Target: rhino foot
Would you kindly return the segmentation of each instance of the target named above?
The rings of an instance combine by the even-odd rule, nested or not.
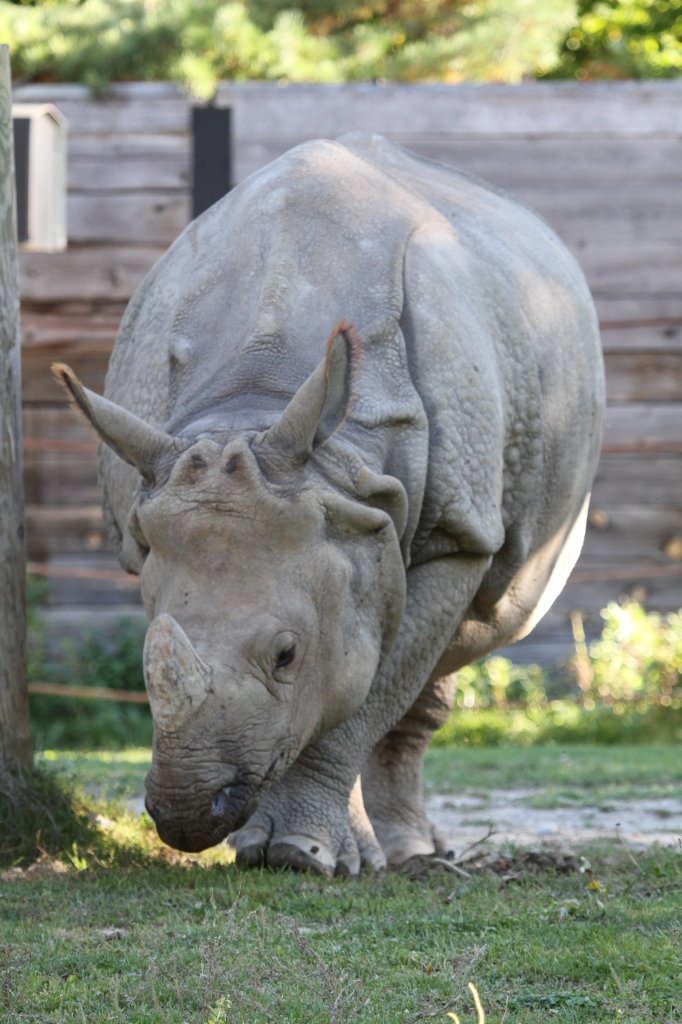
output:
[[[236,862],[241,867],[253,867],[290,868],[301,871],[308,871],[331,878],[336,872],[336,861],[329,847],[316,838],[300,834],[284,835],[272,842],[267,829],[261,825],[248,823],[233,839],[236,850]]]
[[[408,823],[404,821],[381,822],[374,818],[373,824],[390,868],[399,868],[411,859],[434,856],[450,860],[454,855],[453,844],[423,816],[418,822]]]
[[[244,827],[230,839],[236,850],[237,864],[242,867],[258,867],[263,866],[308,871],[330,878],[334,876],[357,876],[362,866],[378,872],[386,867],[386,860],[362,805],[358,790],[354,790],[347,807],[313,801],[314,794],[298,791],[288,800],[287,779],[267,793],[260,806]]]

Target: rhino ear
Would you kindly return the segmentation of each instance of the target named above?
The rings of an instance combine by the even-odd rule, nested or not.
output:
[[[84,387],[70,368],[63,363],[54,363],[51,368],[56,379],[65,390],[72,404],[85,418],[106,445],[119,457],[136,468],[145,479],[150,480],[154,477],[154,468],[161,459],[179,454],[183,446],[178,440],[146,423],[129,411]]]
[[[345,419],[351,402],[353,370],[360,348],[360,341],[352,325],[342,320],[335,328],[328,341],[325,358],[300,387],[279,419],[262,436],[258,445],[257,455],[266,465],[282,472],[300,467],[308,460],[314,449],[328,440]]]

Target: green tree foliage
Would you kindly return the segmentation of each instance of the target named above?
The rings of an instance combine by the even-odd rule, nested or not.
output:
[[[578,21],[569,31],[561,49],[559,62],[550,77],[575,77],[582,80],[597,79],[670,77],[682,75],[682,0],[580,0]]]
[[[0,37],[10,43],[14,73],[24,79],[83,82],[101,93],[111,81],[167,79],[180,82],[198,96],[209,97],[220,79],[266,79],[336,83],[355,80],[447,81],[516,81],[552,70],[560,42],[576,19],[576,0],[456,0],[234,0],[228,3],[214,0],[47,0],[33,6],[2,1],[0,5]]]

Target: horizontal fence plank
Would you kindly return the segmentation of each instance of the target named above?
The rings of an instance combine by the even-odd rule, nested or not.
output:
[[[80,554],[85,552],[105,550],[109,547],[100,503],[88,506],[80,505],[76,507],[26,505],[26,537],[28,559],[38,562],[45,562],[53,557],[65,554]]]
[[[26,308],[22,313],[22,347],[46,347],[52,345],[99,342],[104,341],[112,345],[116,335],[121,318],[125,309],[125,303],[121,302],[116,312],[105,313],[89,311],[78,315],[66,311],[42,313]]]
[[[114,555],[108,552],[82,552],[77,554],[61,554],[50,559],[47,565],[29,562],[28,570],[38,575],[45,575],[47,582],[46,607],[67,606],[77,604],[89,604],[93,606],[121,606],[134,607],[141,603],[138,578],[122,571]]]
[[[53,404],[24,404],[22,412],[23,437],[44,440],[54,439],[81,445],[96,442],[97,438],[93,430],[89,428],[84,419],[73,412],[66,401],[62,391],[55,381],[54,386],[56,390],[52,395]]]
[[[22,313],[22,345],[67,341],[86,341],[115,336],[126,305],[125,300],[105,306],[98,304],[85,304],[79,309],[74,309],[72,304],[60,304],[56,310],[49,307],[46,311],[34,306],[27,306]],[[634,321],[603,321],[600,325],[604,352],[649,351],[682,353],[682,316],[678,318],[657,318]]]
[[[68,453],[54,452],[50,453],[25,451],[23,472],[25,500],[27,506],[69,506],[74,507],[95,505],[101,500],[101,492],[98,483],[96,453]]]
[[[682,318],[682,295],[678,287],[682,271],[682,246],[660,242],[642,242],[637,249],[612,242],[584,246],[565,238],[584,270],[593,293],[601,320],[643,320],[665,318]],[[23,252],[19,254],[20,293],[23,302],[35,306],[61,302],[94,300],[106,302],[127,301],[146,273],[166,249],[165,244],[153,242],[145,228],[137,232],[140,244],[109,244],[75,245],[62,253],[46,254]],[[158,211],[149,208],[146,215],[141,214],[141,224],[156,223],[159,236],[168,229],[168,223],[177,221],[179,230],[184,200],[161,203]],[[112,233],[123,230],[114,226],[106,229],[94,225],[86,229],[92,233],[108,230]],[[136,230],[131,228],[127,235],[136,235]],[[167,239],[171,241],[175,234],[174,230]]]
[[[534,132],[521,136],[461,134],[453,127],[437,133],[391,131],[392,140],[428,159],[461,169],[506,189],[573,189],[591,187],[596,190],[648,185],[653,190],[667,183],[679,188],[681,173],[679,154],[680,135],[660,135],[654,140],[647,136],[634,135],[612,136],[541,135]]]
[[[106,98],[96,100],[87,88],[78,85],[58,84],[32,84],[15,87],[12,100],[16,103],[54,103],[68,120],[70,129],[75,132],[102,135],[121,133],[146,135],[151,134],[186,133],[189,126],[189,102],[179,88],[167,83],[124,83],[112,86]]]
[[[239,116],[239,129],[263,141],[287,131],[296,136],[361,129],[385,131],[387,127],[409,123],[412,130],[495,134],[562,133],[594,136],[643,134],[650,135],[679,133],[682,129],[682,84],[675,80],[616,82],[529,82],[513,86],[464,84],[352,83],[341,85],[316,85],[255,82],[221,82],[215,99],[219,106],[232,105]],[[48,83],[21,85],[14,89],[15,102],[54,102],[80,131],[101,133],[105,117],[108,130],[147,133],[186,130],[188,102],[180,88],[168,83],[135,82],[114,84],[105,100],[95,100],[84,86]]]
[[[655,350],[659,352],[673,352],[682,353],[682,316],[677,321],[664,319],[625,324],[616,324],[606,321],[600,325],[603,348],[605,352],[618,352]]]
[[[571,610],[578,609],[596,616],[609,602],[636,599],[652,610],[665,611],[679,608],[681,604],[682,573],[657,576],[650,575],[639,567],[632,565],[629,576],[618,580],[600,582],[592,580],[586,581],[570,581],[558,599],[555,606],[557,614],[562,614],[567,617]]]
[[[633,596],[643,602],[649,610],[664,613],[680,607],[680,577],[638,578],[635,572],[631,579],[597,584],[593,582],[579,584],[569,583],[554,605],[528,638],[502,651],[520,664],[538,661],[545,663],[553,662],[572,648],[571,613],[578,609],[584,616],[585,629],[589,639],[597,636],[604,625],[599,613],[610,601],[625,600]],[[79,636],[86,630],[95,629],[109,635],[123,618],[145,620],[144,612],[140,603],[105,604],[93,602],[81,593],[80,599],[71,604],[55,604],[45,607],[42,615],[49,643],[53,646],[64,638]]]
[[[607,454],[602,456],[593,488],[593,506],[598,508],[622,504],[646,506],[682,507],[682,457],[678,454]],[[96,453],[42,452],[27,451],[24,458],[24,483],[27,503],[35,505],[91,505],[99,502]]]
[[[576,570],[578,575],[597,570],[620,569],[627,565],[671,567],[680,562],[680,585],[682,589],[682,504],[673,508],[618,505],[604,506],[593,500],[589,524],[579,564]]]
[[[637,288],[629,294],[603,290],[597,292],[593,291],[593,297],[599,320],[604,323],[619,322],[648,322],[654,320],[670,320],[676,322],[682,321],[682,292],[678,289],[669,293],[660,292],[656,295],[642,294]]]
[[[378,131],[390,135],[398,126],[409,124],[411,133],[423,133],[521,135],[546,133],[589,136],[679,134],[682,130],[681,83],[562,83],[526,83],[512,87],[464,85],[457,86],[388,84],[384,85],[355,84],[340,86],[279,85],[255,83],[222,83],[217,92],[218,103],[233,106],[238,179],[272,158],[275,147],[281,152],[306,138],[335,136],[350,130]]]
[[[681,220],[670,216],[670,208],[682,200],[682,169],[677,183],[662,188],[653,183],[635,187],[615,184],[602,193],[598,185],[587,183],[568,188],[526,185],[515,189],[512,195],[545,218],[567,244],[598,253],[609,253],[626,244],[635,256],[642,247],[659,242],[667,253],[682,240]]]
[[[167,189],[188,191],[191,186],[191,139],[190,135],[136,134],[122,133],[104,136],[74,135],[72,128],[68,143],[68,187],[71,192],[99,193],[105,190],[120,192]]]
[[[47,563],[28,561],[27,572],[50,579],[55,578],[98,583],[111,584],[117,587],[134,588],[140,587],[137,577],[109,564],[112,556],[109,552],[97,553],[96,562],[92,553],[80,553],[80,557],[58,555]]]
[[[672,454],[606,455],[601,456],[593,488],[593,507],[605,507],[617,505],[636,505],[644,507],[653,505],[670,508],[682,507],[682,457]]]
[[[147,272],[166,250],[163,246],[121,246],[88,246],[72,247],[61,253],[49,254],[23,252],[19,253],[19,280],[22,301],[37,304],[53,304],[57,302],[100,300],[107,302],[128,300]]]
[[[661,299],[668,296],[676,300],[675,315],[680,315],[682,300],[678,286],[682,270],[682,244],[650,241],[642,242],[635,248],[610,241],[582,246],[567,237],[563,241],[577,258],[586,276],[597,305],[602,296],[612,298],[622,296],[625,300],[636,297],[638,304],[650,297],[654,299],[657,311]]]
[[[591,517],[580,562],[576,571],[580,578],[588,574],[602,576],[625,571],[622,566],[637,565],[641,570],[675,566],[682,558],[682,505],[673,508],[626,506],[618,505],[606,507],[593,500]],[[26,510],[28,559],[50,565],[52,559],[66,555],[111,552],[99,504],[92,505],[36,506],[28,504]]]
[[[111,350],[111,342],[107,340],[70,343],[54,343],[42,346],[35,345],[22,348],[22,398],[24,402],[54,402],[60,394],[60,390],[50,370],[51,365],[55,360],[69,364],[80,379],[92,389],[101,392],[104,387],[104,379]]]
[[[671,353],[649,352],[641,353],[631,352],[621,353],[611,352],[606,354],[605,361],[608,400],[614,402],[638,402],[653,401],[672,402],[677,400],[682,402],[682,353]]]
[[[191,220],[190,199],[186,193],[172,194],[156,191],[127,194],[90,193],[72,193],[68,199],[67,211],[69,240],[71,244],[102,243],[169,246]]]
[[[128,691],[119,689],[94,686],[78,686],[70,684],[59,684],[37,681],[30,681],[27,685],[29,694],[49,695],[71,699],[104,700],[145,705],[149,703],[145,691]]]
[[[593,189],[570,192],[556,192],[527,188],[517,191],[516,196],[545,218],[578,258],[596,288],[602,280],[597,271],[632,263],[649,268],[646,273],[660,275],[652,285],[640,289],[654,291],[666,289],[666,276],[659,280],[662,271],[669,265],[673,270],[680,265],[676,256],[682,244],[682,221],[670,217],[670,202],[682,201],[682,180],[674,195],[659,199],[660,191],[639,202],[631,195],[619,195],[614,189],[610,192],[613,209]],[[191,219],[188,190],[169,192],[155,189],[150,191],[71,193],[68,202],[68,230],[71,243],[95,242],[141,244],[170,244]]]
[[[607,407],[604,432],[604,445],[609,446],[619,445],[626,446],[635,446],[639,444],[648,444],[652,446],[680,444],[682,440],[682,400],[675,403],[647,403],[611,404]]]

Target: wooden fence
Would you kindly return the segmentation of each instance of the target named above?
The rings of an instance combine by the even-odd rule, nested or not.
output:
[[[566,591],[519,656],[547,660],[562,651],[570,639],[569,611],[583,610],[589,631],[598,627],[598,610],[611,599],[633,593],[653,608],[671,610],[682,602],[682,82],[600,84],[536,83],[519,86],[414,86],[408,85],[290,86],[254,83],[220,85],[216,103],[232,108],[234,176],[235,182],[302,140],[357,129],[378,131],[424,155],[456,165],[510,190],[546,217],[582,263],[595,298],[602,327],[609,403],[604,450],[594,491],[591,521],[583,556]],[[88,385],[99,390],[119,318],[136,284],[190,218],[192,162],[189,101],[171,85],[145,83],[116,86],[108,100],[96,102],[78,85],[31,85],[15,90],[17,102],[54,102],[69,120],[68,250],[59,254],[22,253],[20,263],[23,322],[25,470],[29,556],[37,570],[51,575],[49,621],[55,632],[109,623],[113,615],[140,609],[135,582],[120,575],[102,530],[93,440],[63,404],[48,371],[54,358],[69,362]]]

